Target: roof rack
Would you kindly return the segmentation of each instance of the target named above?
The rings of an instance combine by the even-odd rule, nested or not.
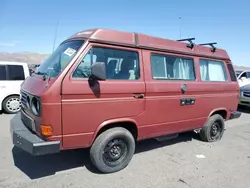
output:
[[[214,45],[218,43],[216,42],[212,42],[214,43],[208,43],[198,44],[203,46],[208,45],[212,47],[211,51],[214,53],[216,51],[216,47]]]
[[[195,40],[195,38],[185,38],[187,39],[182,39],[176,40],[181,42],[185,41],[188,41],[190,43],[186,45],[188,46],[187,47],[192,49],[194,46],[195,45],[192,40]]]

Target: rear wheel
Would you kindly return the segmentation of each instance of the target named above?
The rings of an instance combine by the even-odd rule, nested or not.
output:
[[[201,139],[206,142],[213,142],[217,141],[221,139],[224,133],[225,123],[224,125],[224,120],[222,116],[218,114],[214,114],[216,115],[211,116],[207,121],[203,128],[201,129],[200,134]]]
[[[12,95],[14,96],[10,96],[6,98],[3,102],[3,109],[6,113],[10,114],[14,114],[18,112],[19,110],[20,112],[21,106],[20,101],[20,97],[16,95]]]
[[[128,165],[132,158],[135,150],[135,142],[134,138],[130,132],[126,129],[121,127],[116,127],[118,128],[113,128],[106,131],[102,133],[97,137],[90,150],[90,157],[92,162],[96,168],[100,171],[104,173],[110,173],[118,171],[123,169]]]

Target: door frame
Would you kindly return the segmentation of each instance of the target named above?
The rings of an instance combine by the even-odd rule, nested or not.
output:
[[[106,118],[101,122],[96,125],[92,126],[91,131],[88,127],[88,129],[83,136],[79,133],[74,133],[78,138],[66,138],[67,140],[65,142],[65,136],[70,137],[70,133],[69,128],[65,127],[69,125],[69,120],[65,120],[63,117],[65,112],[64,113],[64,109],[67,113],[69,108],[65,109],[64,106],[70,103],[77,103],[75,102],[87,103],[107,101],[105,98],[107,96],[109,100],[124,100],[128,102],[138,100],[140,107],[133,109],[131,113],[141,108],[145,112],[145,104],[144,99],[136,99],[132,96],[130,92],[126,92],[126,88],[122,89],[123,95],[121,97],[114,92],[116,97],[112,98],[112,94],[108,93],[108,96],[104,94],[102,98],[97,98],[90,95],[94,94],[87,93],[86,98],[82,98],[82,89],[72,95],[69,95],[71,91],[70,88],[65,87],[64,84],[71,83],[84,83],[83,87],[89,86],[88,83],[88,78],[73,78],[72,75],[83,59],[92,47],[100,47],[123,50],[134,51],[138,53],[139,67],[140,74],[140,78],[136,80],[112,80],[98,81],[101,86],[103,82],[108,85],[107,90],[109,90],[113,87],[119,83],[123,83],[126,85],[135,84],[134,87],[137,88],[136,91],[146,93],[144,71],[144,66],[142,56],[142,50],[135,48],[127,47],[112,45],[90,42],[87,43],[85,47],[68,70],[61,83],[61,95],[62,131],[64,147],[67,148],[75,147],[72,145],[74,142],[75,145],[80,147],[79,139],[85,138],[84,139],[81,144],[81,147],[86,147],[90,146],[98,132],[101,128],[108,125],[116,122],[127,121],[135,123],[137,126],[136,117],[131,116],[123,117]],[[73,143],[71,144],[69,143],[69,139]],[[138,88],[137,85],[141,87]],[[89,89],[86,90],[89,92]],[[77,91],[76,89],[73,90]]]

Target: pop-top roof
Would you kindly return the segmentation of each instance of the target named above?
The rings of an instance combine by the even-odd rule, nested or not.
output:
[[[177,41],[148,35],[139,33],[128,32],[106,29],[91,29],[79,32],[70,37],[69,40],[79,38],[89,39],[90,41],[97,42],[127,46],[152,49],[172,52],[191,55],[198,56],[208,57],[218,59],[230,59],[226,51],[218,48],[214,48],[216,43],[212,43],[198,44],[193,43],[194,38],[181,40]]]

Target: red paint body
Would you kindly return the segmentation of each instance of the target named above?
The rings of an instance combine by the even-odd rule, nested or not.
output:
[[[225,50],[217,49],[215,53],[211,53],[211,48],[203,46],[196,46],[192,49],[186,47],[186,43],[149,36],[142,34],[138,34],[136,39],[134,33],[123,32],[100,29],[89,30],[90,34],[82,33],[78,33],[68,39],[82,38],[86,41],[77,54],[57,78],[51,78],[48,83],[48,87],[45,87],[46,83],[40,75],[33,75],[26,80],[22,86],[23,90],[35,95],[41,97],[42,109],[41,117],[36,117],[29,112],[25,112],[36,120],[38,133],[40,124],[51,125],[53,129],[53,136],[45,138],[48,140],[61,140],[61,149],[69,149],[89,147],[93,142],[100,129],[113,123],[129,122],[137,127],[138,134],[138,140],[191,130],[202,127],[210,115],[214,112],[221,110],[225,111],[229,120],[230,111],[236,111],[238,103],[239,83],[231,81],[230,75],[228,69],[226,69],[228,80],[227,82],[205,82],[201,81],[198,61],[200,57],[216,60],[221,60],[226,64],[231,63],[230,59]],[[77,66],[80,58],[85,56],[89,49],[92,45],[99,46],[104,46],[121,49],[128,49],[138,52],[140,60],[140,80],[112,80],[100,81],[100,97],[96,97],[89,85],[87,79],[74,79],[71,77],[72,73]],[[150,54],[151,52],[189,57],[195,58],[195,65],[196,81],[157,80],[152,79],[150,63]],[[180,106],[180,99],[187,96],[196,98],[196,105],[184,106]],[[137,99],[133,97],[133,93],[142,93],[146,96],[142,99]],[[187,84],[187,92],[182,94],[180,88],[183,83]]]

